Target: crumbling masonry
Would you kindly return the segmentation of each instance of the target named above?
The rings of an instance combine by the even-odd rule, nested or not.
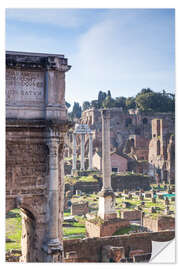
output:
[[[7,52],[6,55],[6,211],[16,208],[20,208],[22,213],[22,254],[21,261],[26,262],[57,262],[63,260],[62,236],[61,237],[62,227],[64,186],[63,179],[63,170],[64,166],[63,161],[64,136],[68,128],[67,113],[65,105],[65,72],[71,69],[63,55],[40,54],[33,53]]]

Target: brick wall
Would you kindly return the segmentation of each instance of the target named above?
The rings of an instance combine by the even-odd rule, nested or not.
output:
[[[141,211],[136,210],[130,211],[122,210],[121,213],[121,217],[122,219],[131,220],[140,220],[141,218]]]
[[[128,257],[131,250],[142,249],[146,253],[151,253],[152,249],[152,241],[169,241],[173,239],[175,235],[175,231],[162,231],[164,232],[148,233],[139,233],[128,235],[115,236],[107,237],[98,237],[81,239],[65,240],[63,241],[65,258],[66,257],[66,253],[72,251],[76,251],[78,259],[78,262],[102,262],[102,257],[101,253],[104,246],[109,245],[116,247],[124,247],[125,251],[125,256]]]
[[[175,218],[166,216],[162,216],[157,218],[148,217],[144,217],[143,220],[143,226],[148,228],[152,231],[155,232],[167,230],[174,230],[175,228]]]
[[[116,154],[117,153],[113,153],[111,156],[111,167],[113,168],[117,168],[118,170],[118,172],[123,172],[127,171],[127,166],[128,160],[125,158],[121,156]]]
[[[86,230],[88,237],[99,237],[110,236],[114,234],[117,230],[121,228],[127,227],[129,226],[129,222],[126,220],[124,220],[116,218],[108,221],[105,221],[101,224],[95,224],[91,221],[86,221]]]
[[[83,215],[87,214],[89,210],[88,207],[88,202],[82,202],[80,203],[73,203],[71,206],[71,215]]]

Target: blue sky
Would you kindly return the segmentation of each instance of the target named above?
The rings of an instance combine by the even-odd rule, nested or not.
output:
[[[6,9],[6,49],[19,51],[42,52],[63,54],[67,57],[72,68],[66,75],[66,100],[72,104],[75,100],[81,103],[86,100],[96,99],[99,91],[104,91],[111,90],[112,97],[123,96],[134,96],[143,88],[149,87],[155,91],[161,91],[164,89],[170,92],[174,92],[175,88],[175,56],[174,9]]]

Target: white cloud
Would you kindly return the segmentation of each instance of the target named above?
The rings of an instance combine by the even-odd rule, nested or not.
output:
[[[35,8],[37,9],[6,9],[6,18],[9,20],[15,20],[21,22],[37,23],[49,25],[59,26],[67,28],[72,27],[76,27],[80,26],[83,22],[83,18],[82,16],[78,16],[78,9],[77,11],[72,9],[39,9]]]
[[[142,20],[133,14],[119,18],[118,16],[108,16],[102,21],[93,26],[84,34],[79,38],[79,49],[77,54],[68,57],[71,65],[72,63],[72,71],[68,74],[67,87],[67,96],[71,92],[71,96],[76,97],[76,101],[91,100],[97,98],[98,90],[106,91],[110,89],[114,97],[124,95],[135,95],[137,91],[144,87],[151,87],[158,91],[158,84],[165,88],[170,84],[169,72],[167,65],[163,68],[158,54],[160,51],[156,44],[158,38],[158,30],[156,31],[151,24],[144,25],[139,23],[137,30],[136,25],[136,19]],[[157,55],[153,58],[154,66],[152,66],[150,55]],[[154,30],[154,38],[152,43],[152,37],[150,31]]]

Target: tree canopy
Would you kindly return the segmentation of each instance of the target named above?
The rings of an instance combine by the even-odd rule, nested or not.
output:
[[[97,108],[95,109],[106,108],[121,107],[124,109],[122,110],[134,109],[138,108],[141,111],[164,112],[174,112],[175,110],[175,95],[164,90],[161,91],[163,92],[156,92],[152,90],[149,88],[144,88],[134,97],[127,97],[127,98],[122,96],[114,98],[112,98],[111,92],[109,89],[107,92],[99,91],[98,94],[98,99],[96,99],[89,101],[84,101],[82,107],[82,109],[78,102],[74,102],[73,108],[71,113],[69,113],[69,115],[71,119],[76,118],[80,118],[81,116],[82,111],[84,111],[91,108]],[[70,104],[66,102],[66,106],[69,108],[71,106]]]

